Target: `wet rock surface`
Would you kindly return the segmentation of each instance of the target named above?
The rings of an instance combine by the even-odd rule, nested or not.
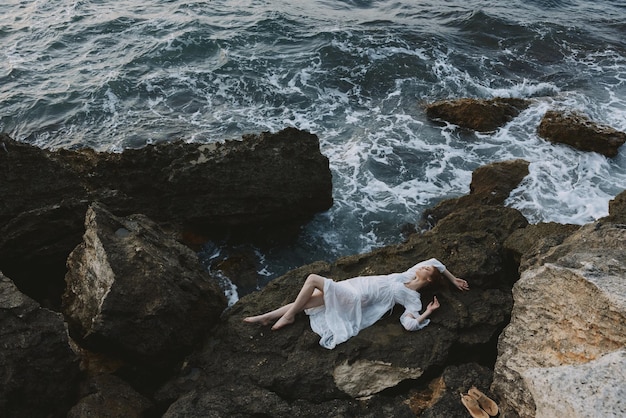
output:
[[[439,221],[453,212],[466,208],[480,205],[497,206],[502,206],[511,193],[529,173],[528,169],[529,163],[523,159],[499,162],[480,167],[473,172],[470,187],[470,194],[456,198],[444,200],[433,207],[426,209],[423,213],[419,227],[423,229],[430,229]]]
[[[626,133],[618,131],[609,126],[594,122],[586,116],[574,112],[551,110],[545,114],[538,128],[539,135],[552,142],[566,144],[583,151],[591,151],[599,153],[609,157],[615,157],[618,153],[619,148],[626,142]]]
[[[426,113],[429,118],[436,120],[443,120],[464,128],[470,129],[481,132],[491,132],[502,126],[511,120],[530,105],[530,100],[511,98],[479,99],[473,99],[465,98],[454,100],[446,100],[433,103],[426,106]]]

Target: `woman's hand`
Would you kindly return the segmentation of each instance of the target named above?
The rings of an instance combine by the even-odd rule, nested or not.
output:
[[[439,308],[440,306],[440,304],[436,296],[434,296],[433,301],[429,303],[426,309],[426,311],[430,313]]]
[[[459,278],[454,278],[452,281],[453,285],[462,291],[466,291],[469,290],[469,285],[467,281],[463,279]]]

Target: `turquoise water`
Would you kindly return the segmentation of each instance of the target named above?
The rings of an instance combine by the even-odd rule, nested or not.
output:
[[[514,158],[529,159],[531,174],[507,202],[522,211],[531,222],[550,221],[582,224],[607,214],[609,200],[626,187],[626,150],[613,159],[543,142],[535,133],[544,111],[559,107],[581,111],[595,120],[626,132],[626,4],[622,0],[448,1],[136,1],[5,1],[0,4],[0,129],[19,140],[51,149],[85,147],[113,151],[176,139],[206,143],[240,138],[242,134],[275,131],[291,125],[319,135],[322,152],[329,157],[333,174],[335,206],[303,228],[299,241],[286,246],[255,248],[261,275],[268,280],[290,268],[315,260],[368,251],[400,240],[400,226],[416,221],[424,209],[444,198],[468,193],[472,170],[483,164]],[[440,99],[467,97],[490,98],[499,96],[533,98],[533,105],[505,127],[492,134],[473,134],[428,122],[421,105]],[[219,242],[204,251],[207,262],[224,254]]]

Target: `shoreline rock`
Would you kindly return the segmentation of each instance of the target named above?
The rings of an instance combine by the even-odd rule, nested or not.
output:
[[[620,148],[626,141],[626,132],[621,132],[609,126],[592,121],[589,117],[576,112],[565,110],[549,110],[544,115],[537,129],[538,136],[554,143],[565,144],[582,151],[597,152],[609,158],[617,156]],[[510,98],[478,99],[463,98],[454,100],[444,100],[429,104],[425,106],[426,115],[431,119],[437,121],[445,121],[466,129],[484,133],[492,132],[504,125],[516,117],[531,104],[530,100]]]
[[[139,300],[125,297],[149,294],[152,275],[170,277],[168,285],[176,285],[176,277],[191,274],[189,270],[185,252],[147,216],[117,213],[103,205],[122,196],[116,191],[98,204],[79,197],[54,203],[45,192],[42,205],[22,213],[2,227],[11,239],[3,241],[0,250],[18,254],[25,249],[12,248],[23,230],[23,237],[38,232],[37,216],[50,227],[41,234],[53,238],[56,227],[83,230],[82,219],[89,219],[85,242],[70,256],[69,291],[88,299],[80,286],[89,287],[89,278],[99,277],[104,288],[93,293],[98,308],[85,317],[98,329],[79,326],[67,296],[67,317],[81,345],[69,354],[70,374],[76,373],[76,352],[82,352],[84,378],[79,395],[77,379],[68,377],[69,394],[62,395],[62,412],[99,414],[117,407],[129,414],[164,416],[332,416],[459,416],[467,414],[457,396],[474,384],[499,402],[505,416],[531,416],[555,409],[554,396],[560,396],[572,411],[604,407],[593,399],[582,405],[574,398],[576,383],[589,378],[598,389],[609,368],[622,365],[624,310],[623,281],[625,266],[623,248],[626,190],[610,202],[610,216],[584,227],[553,225],[530,225],[518,210],[502,206],[508,195],[524,176],[525,161],[495,163],[477,170],[470,195],[444,204],[430,230],[410,235],[404,243],[340,259],[333,263],[319,262],[296,269],[275,280],[258,293],[248,295],[196,333],[204,336],[199,346],[181,336],[182,349],[172,356],[159,348],[160,342],[124,344],[103,334],[89,342],[90,336],[108,328],[125,328],[116,321],[131,318],[127,310],[160,308],[162,298]],[[423,301],[436,294],[443,303],[427,328],[410,334],[398,322],[399,309],[332,351],[321,348],[304,315],[299,315],[293,325],[277,332],[240,321],[245,316],[269,310],[292,300],[308,273],[318,273],[340,280],[359,275],[398,272],[430,256],[440,258],[450,270],[470,281],[472,290],[466,294],[447,289],[423,291]],[[109,308],[107,300],[116,293],[107,280],[114,275],[124,279],[134,271],[143,272],[116,305],[123,314],[101,315],[99,308]],[[554,327],[540,310],[542,301],[550,305],[551,317],[572,321],[575,327],[561,326],[542,339],[525,334],[534,328],[518,326],[531,320],[537,335]],[[71,343],[61,320],[52,333],[66,354]],[[41,253],[62,253],[55,242],[47,243],[40,238],[33,243]],[[138,319],[133,342],[158,328]],[[91,204],[90,215],[83,212],[80,227],[66,221],[68,212],[72,217]],[[28,367],[37,355],[25,351],[19,367]],[[87,364],[100,355],[107,366],[102,369]],[[611,306],[598,309],[592,304],[595,295]],[[222,307],[223,294],[211,296],[210,292],[205,296]],[[45,378],[58,380],[52,369],[38,384],[51,385]],[[571,340],[585,345],[583,351],[570,350]],[[12,319],[12,308],[1,308],[0,313]],[[61,317],[31,302],[27,306]],[[557,379],[568,391],[555,392]],[[174,305],[185,307],[189,304],[173,297]],[[1,388],[0,399],[7,398],[7,387]],[[29,331],[19,327],[18,335],[27,336]],[[149,368],[167,371],[156,376]],[[620,406],[609,398],[603,398],[607,404]],[[163,267],[178,264],[177,271]],[[550,340],[550,335],[560,335],[558,341]],[[12,286],[18,298],[26,298]],[[194,162],[203,159],[195,153]],[[191,354],[181,357],[192,346]]]
[[[261,228],[269,229],[276,224],[291,231],[332,205],[332,181],[328,159],[320,153],[318,136],[293,128],[288,128],[273,134],[247,135],[240,141],[231,141],[221,144],[166,143],[120,153],[99,153],[89,149],[50,151],[12,140],[5,134],[0,134],[0,141],[8,151],[0,153],[0,166],[3,170],[0,185],[3,195],[0,201],[0,267],[24,292],[49,307],[58,310],[60,297],[64,287],[65,262],[72,249],[82,241],[84,215],[89,204],[95,201],[102,203],[119,216],[142,213],[158,222],[167,223],[178,233],[186,228],[201,233],[216,233],[227,228],[251,235]]]
[[[130,359],[136,363],[163,368],[171,367],[201,341],[203,336],[219,321],[219,317],[227,305],[224,293],[201,265],[195,253],[167,235],[152,221],[142,215],[135,215],[124,218],[114,216],[100,204],[92,204],[86,213],[84,241],[68,257],[67,287],[63,297],[63,312],[68,323],[72,337],[83,346]]]
[[[41,307],[38,303],[19,291],[9,278],[0,272],[0,383],[0,415],[10,417],[61,416],[75,402],[79,381],[79,359],[70,347],[69,339],[62,315]]]
[[[594,122],[586,116],[575,112],[551,110],[547,112],[542,119],[537,131],[540,136],[552,142],[566,144],[582,151],[590,151],[599,153],[611,158],[617,156],[619,149],[626,141],[626,133],[618,131],[610,126],[599,124]]]
[[[216,329],[216,341],[207,341],[204,350],[187,358],[187,368],[155,394],[156,402],[170,406],[164,416],[201,416],[208,413],[219,415],[238,415],[243,407],[246,415],[265,410],[279,416],[309,416],[334,415],[338,409],[348,416],[411,416],[410,400],[426,387],[436,381],[450,364],[479,362],[484,367],[495,364],[497,336],[508,322],[512,303],[510,289],[517,276],[517,267],[509,261],[503,243],[509,235],[529,224],[517,210],[494,205],[484,205],[477,199],[465,210],[457,210],[440,220],[432,230],[411,235],[405,243],[387,247],[365,254],[344,257],[333,263],[318,262],[292,271],[274,280],[259,292],[247,295],[225,313],[223,324]],[[319,337],[310,330],[307,316],[299,315],[294,324],[275,333],[266,327],[242,323],[242,317],[267,311],[292,301],[308,273],[317,273],[338,280],[365,274],[379,274],[406,269],[420,260],[432,257],[440,258],[449,269],[472,283],[472,291],[464,293],[443,289],[435,292],[443,304],[427,328],[413,333],[404,331],[398,321],[401,308],[331,351],[318,345]],[[439,390],[438,400],[421,409],[425,416],[436,411],[451,416],[463,414],[464,410],[458,399],[459,384],[456,380],[456,386]],[[489,373],[475,382],[487,392],[492,379]],[[246,394],[243,399],[231,396],[243,387]],[[422,292],[424,301],[433,297],[434,290]],[[255,407],[244,406],[251,397]]]
[[[444,120],[461,127],[481,132],[490,132],[494,131],[517,116],[531,104],[529,100],[513,98],[475,99],[464,98],[455,100],[445,100],[429,104],[425,108],[427,116],[431,119],[438,120]]]
[[[558,411],[572,417],[587,417],[591,411],[597,416],[623,416],[626,412],[626,389],[624,385],[626,357],[626,272],[626,231],[624,225],[598,222],[584,226],[563,241],[542,255],[522,272],[521,278],[513,288],[514,306],[511,321],[500,337],[492,390],[501,398],[503,411],[513,411],[521,417],[551,416]]]

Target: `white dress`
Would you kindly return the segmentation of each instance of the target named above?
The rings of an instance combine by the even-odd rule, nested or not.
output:
[[[442,273],[447,269],[438,259],[433,258],[419,263],[402,273],[394,273],[386,275],[366,276],[357,277],[338,282],[325,278],[324,287],[324,305],[304,311],[309,317],[312,330],[320,336],[320,346],[330,349],[356,335],[363,329],[372,325],[397,304],[403,305],[405,310],[400,319],[405,329],[412,331],[425,327],[431,321],[427,319],[420,323],[408,314],[418,317],[422,308],[420,294],[416,291],[407,288],[404,284],[413,279],[416,271],[419,267],[433,265]]]

